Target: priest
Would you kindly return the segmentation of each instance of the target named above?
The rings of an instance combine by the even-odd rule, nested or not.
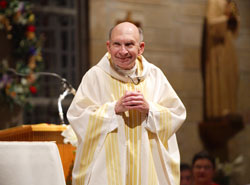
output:
[[[67,113],[67,117],[77,136],[79,144],[77,150],[76,158],[73,173],[73,185],[80,185],[174,185],[179,184],[180,176],[180,157],[175,133],[180,128],[186,117],[186,111],[183,104],[160,69],[146,60],[142,55],[145,45],[142,30],[131,23],[127,22],[122,22],[111,29],[107,43],[107,52],[100,61],[85,74]]]

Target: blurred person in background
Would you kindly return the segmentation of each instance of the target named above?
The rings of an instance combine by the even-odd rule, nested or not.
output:
[[[192,175],[192,169],[190,165],[186,163],[181,163],[180,168],[180,174],[181,178],[180,179],[180,185],[192,185],[193,180]]]
[[[216,167],[215,158],[206,151],[202,151],[194,155],[192,162],[192,167],[193,181],[194,181],[193,185],[218,185],[220,184],[216,184],[213,180],[215,172]]]

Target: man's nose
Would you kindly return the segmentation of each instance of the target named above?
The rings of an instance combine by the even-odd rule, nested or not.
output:
[[[120,53],[123,54],[123,55],[128,53],[128,51],[125,45],[121,45],[120,49]]]

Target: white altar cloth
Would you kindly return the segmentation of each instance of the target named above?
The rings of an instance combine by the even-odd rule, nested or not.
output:
[[[0,184],[3,185],[66,185],[65,181],[62,164],[59,152],[57,146],[54,142],[0,142]]]

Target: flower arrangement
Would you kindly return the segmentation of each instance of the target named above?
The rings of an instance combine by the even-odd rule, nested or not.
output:
[[[60,134],[64,137],[64,140],[63,140],[65,144],[70,144],[75,147],[79,146],[78,145],[78,140],[76,135],[74,131],[70,125],[66,125],[66,129]]]
[[[244,164],[244,159],[242,155],[239,156],[231,162],[226,162],[222,163],[218,158],[216,159],[217,173],[215,178],[216,182],[217,182],[221,185],[227,185],[231,184],[230,182],[232,181],[236,174],[236,176],[242,173],[246,170],[244,170],[243,162]]]
[[[10,0],[0,0],[0,34],[4,35],[4,39],[11,44],[10,50],[9,57],[5,58],[0,56],[0,97],[2,101],[6,101],[9,103],[15,103],[21,106],[27,105],[27,98],[36,93],[37,89],[36,79],[34,73],[40,70],[42,65],[42,55],[41,57],[42,41],[43,41],[42,37],[37,37],[36,33],[35,20],[35,16],[32,10],[32,6],[28,1]],[[10,68],[14,69],[18,73],[25,74],[22,77],[15,75],[8,70]],[[4,42],[0,40],[0,48],[6,47],[3,44]]]
[[[216,159],[217,166],[218,170],[224,171],[223,172],[225,176],[230,176],[234,173],[239,172],[241,172],[242,168],[241,164],[243,164],[243,156],[241,155],[236,158],[236,159],[231,162],[228,162],[222,163],[218,160],[220,159]]]

